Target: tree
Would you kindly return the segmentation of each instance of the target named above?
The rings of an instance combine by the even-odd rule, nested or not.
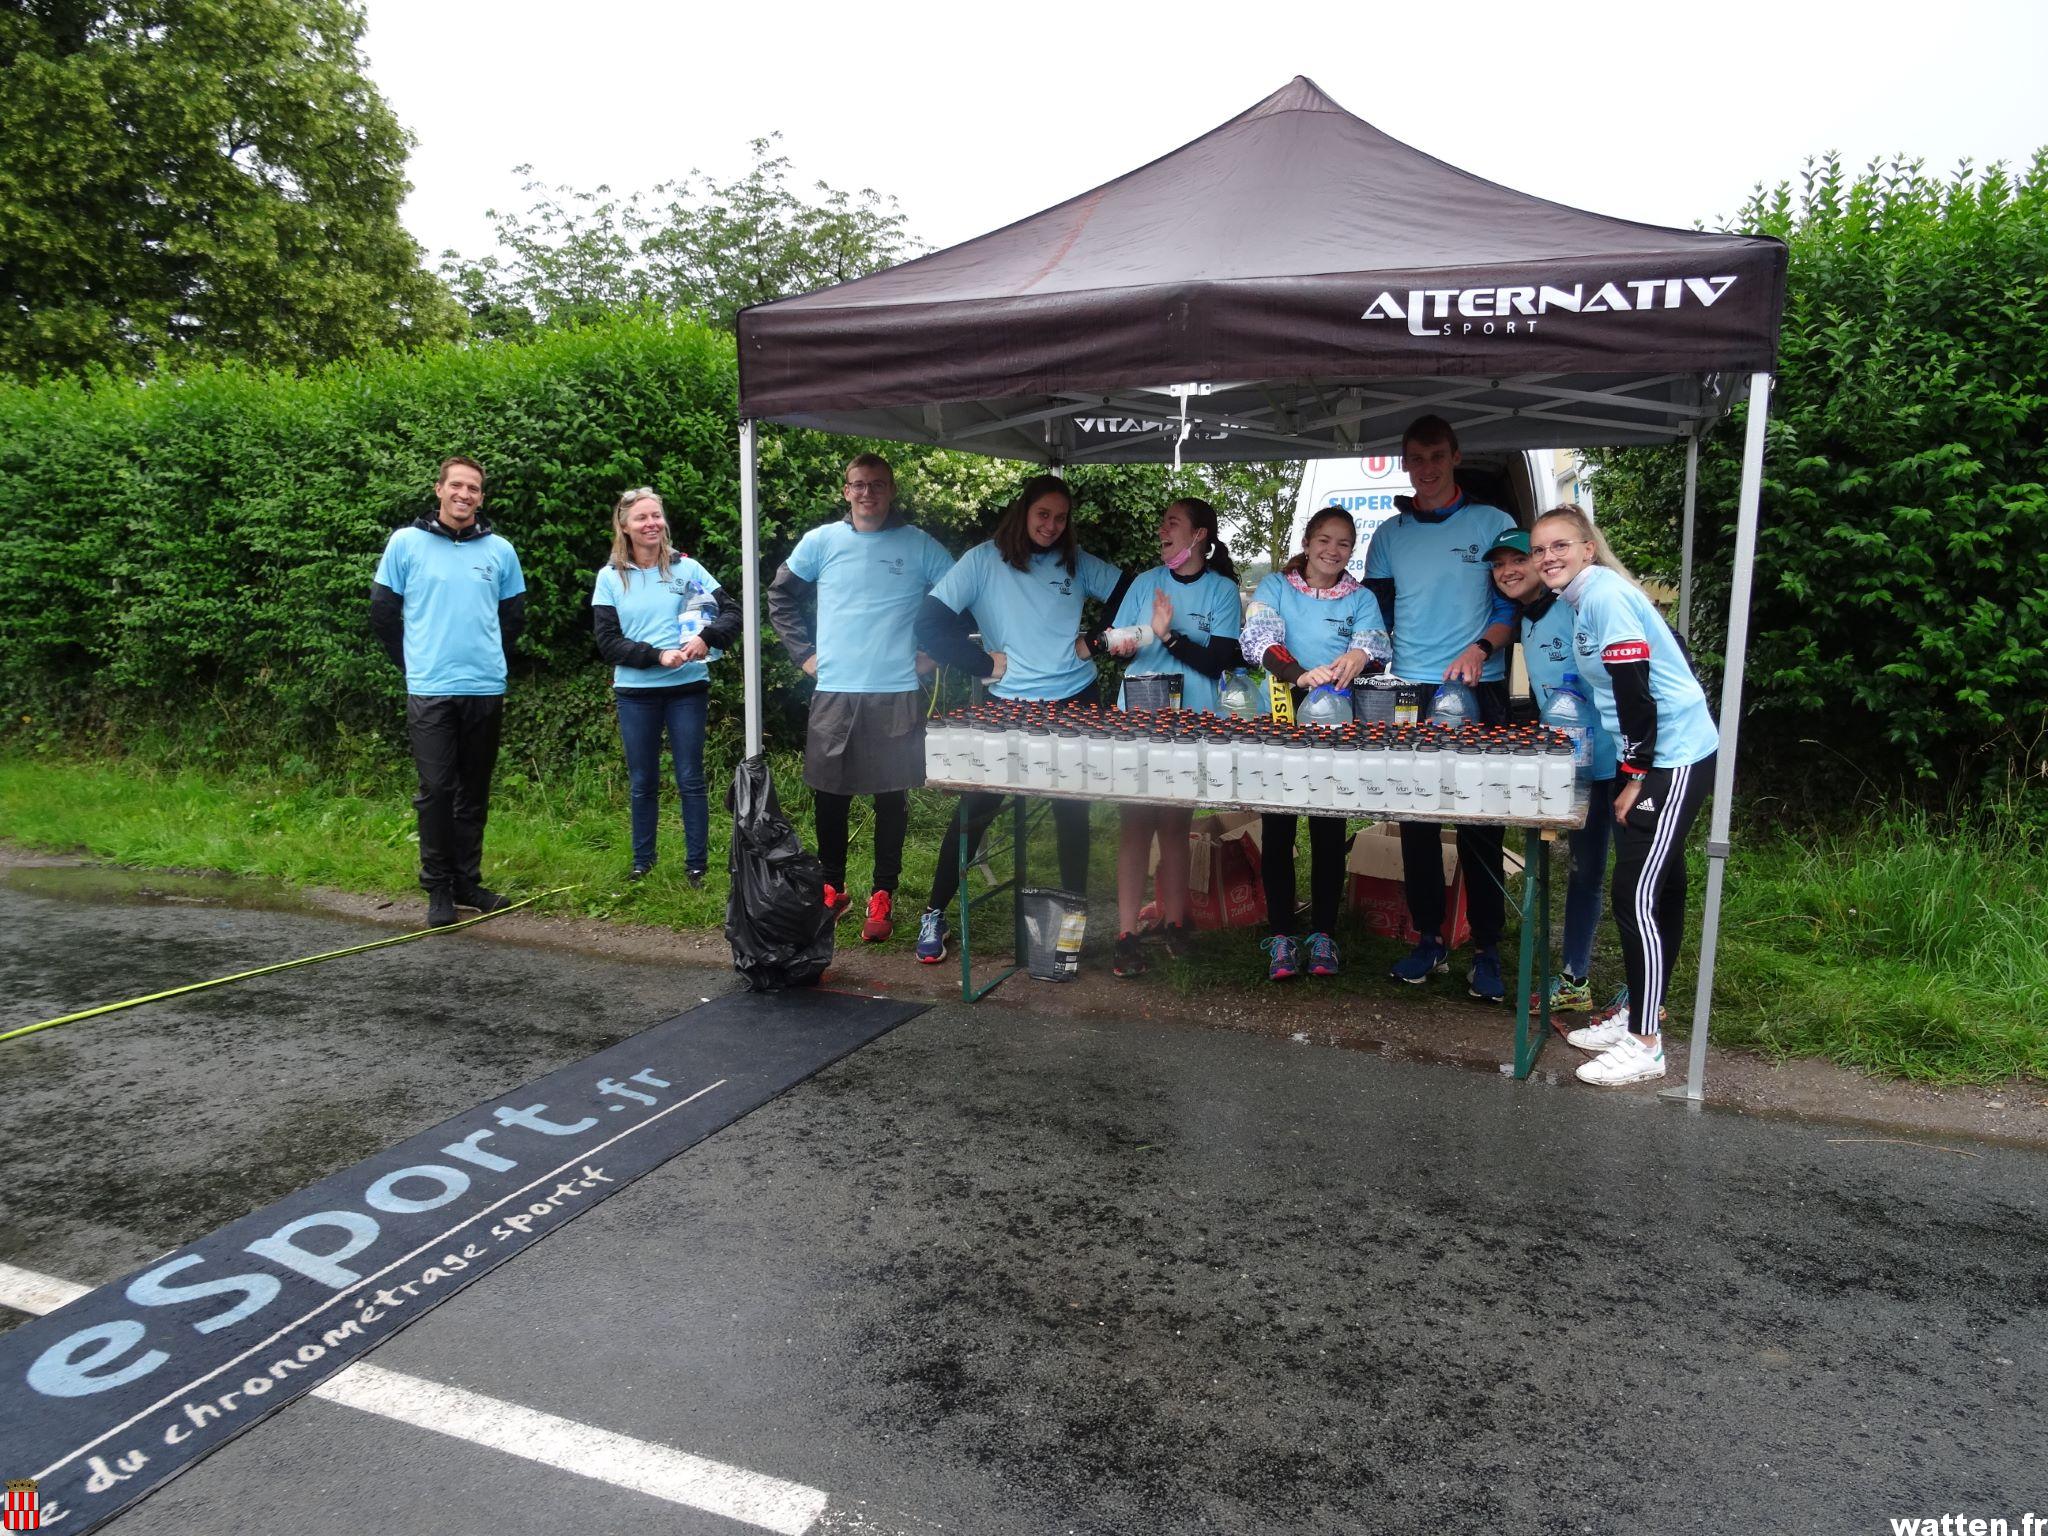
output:
[[[1248,461],[1204,466],[1201,472],[1208,483],[1203,493],[1217,509],[1221,525],[1228,530],[1236,560],[1241,567],[1260,560],[1277,571],[1292,553],[1289,547],[1305,466],[1301,461]]]
[[[1892,161],[1851,178],[1833,155],[1809,164],[1801,189],[1757,190],[1736,226],[1787,240],[1791,260],[1776,390],[1771,403],[1747,679],[1746,754],[1785,788],[1832,763],[1944,785],[2026,773],[2048,735],[2048,401],[2048,149],[2016,180],[1998,165],[1977,176],[1966,163],[1948,181],[1924,175],[1919,161]],[[1625,557],[1657,575],[1675,573],[1682,449],[1624,449],[1591,454],[1602,520]],[[1720,665],[1742,435],[1738,418],[1702,443],[1696,656],[1710,671]]]
[[[489,210],[502,254],[469,260],[452,251],[443,254],[442,271],[483,335],[520,335],[537,325],[582,324],[603,314],[648,304],[730,327],[741,308],[875,272],[921,252],[894,200],[867,188],[851,194],[817,181],[809,201],[790,188],[788,157],[770,154],[778,135],[752,140],[753,165],[744,177],[722,184],[693,169],[685,178],[620,198],[602,185],[590,193],[528,180],[523,190],[535,199],[523,214]]]
[[[21,379],[98,367],[138,375],[166,363],[236,359],[294,368],[460,334],[462,317],[397,219],[409,138],[362,71],[362,11],[350,0],[21,0],[0,9],[0,332],[0,370]]]

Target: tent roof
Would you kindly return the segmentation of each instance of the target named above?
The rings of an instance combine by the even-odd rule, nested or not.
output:
[[[862,279],[741,312],[739,339],[742,414],[843,432],[1058,461],[1187,458],[1280,458],[1351,454],[1395,440],[1408,417],[1428,408],[1449,416],[1474,447],[1655,441],[1685,434],[1726,407],[1722,376],[1770,369],[1783,296],[1785,248],[1773,239],[1666,229],[1584,212],[1481,180],[1387,137],[1300,78],[1194,142],[1098,188],[994,232]]]

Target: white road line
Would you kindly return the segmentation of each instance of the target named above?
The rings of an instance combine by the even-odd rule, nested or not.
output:
[[[802,1536],[826,1509],[827,1493],[464,1390],[356,1362],[313,1390],[311,1395],[570,1472],[790,1536]]]
[[[804,1536],[826,1511],[829,1495],[819,1490],[600,1429],[457,1388],[359,1362],[343,1369],[308,1395],[336,1403],[788,1536]],[[90,1288],[0,1262],[0,1304],[38,1317],[86,1294]]]
[[[18,1311],[41,1316],[87,1294],[91,1288],[0,1262],[0,1302]]]

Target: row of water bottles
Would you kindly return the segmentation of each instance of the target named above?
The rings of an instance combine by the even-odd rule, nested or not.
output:
[[[1562,735],[1537,728],[1347,726],[1339,730],[1205,716],[1182,711],[1128,712],[1087,707],[992,704],[930,722],[926,734],[927,780],[966,787],[1063,793],[1104,799],[1212,806],[1249,805],[1360,815],[1449,813],[1492,818],[1563,818],[1574,808],[1571,747]]]
[[[1576,780],[1589,781],[1593,765],[1593,706],[1577,673],[1566,673],[1543,708],[1543,723],[1562,733],[1571,746]],[[1295,711],[1298,723],[1337,729],[1360,717],[1351,690],[1324,685],[1310,690]],[[1481,724],[1477,696],[1465,684],[1446,682],[1436,687],[1423,720],[1429,725],[1456,728]],[[1220,699],[1223,714],[1238,719],[1258,718],[1263,712],[1264,690],[1255,686],[1246,672],[1228,673],[1221,686]]]

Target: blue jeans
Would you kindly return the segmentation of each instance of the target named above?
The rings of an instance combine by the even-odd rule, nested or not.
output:
[[[688,869],[702,871],[708,863],[708,804],[703,763],[709,690],[678,688],[616,694],[619,727],[629,775],[632,855],[635,868],[651,868],[656,861],[662,735],[666,728],[681,803]]]
[[[1592,946],[1602,911],[1610,841],[1614,831],[1613,808],[1617,778],[1591,781],[1587,822],[1583,829],[1569,833],[1570,872],[1565,901],[1562,962],[1564,971],[1579,979],[1589,975]]]

